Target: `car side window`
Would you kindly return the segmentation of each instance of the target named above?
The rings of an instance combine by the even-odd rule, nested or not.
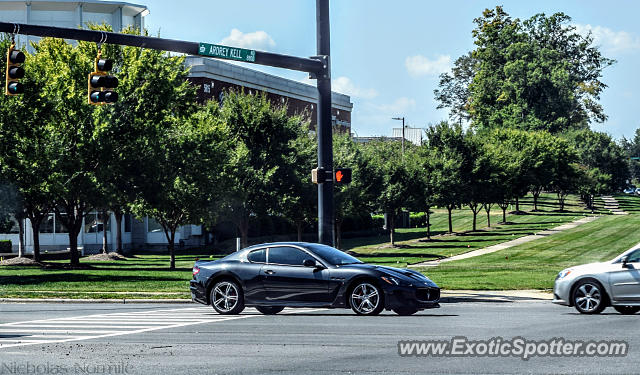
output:
[[[628,259],[627,262],[632,263],[636,263],[640,262],[640,250],[636,250],[628,255]]]
[[[312,258],[311,256],[304,252],[298,249],[291,247],[286,247],[273,247],[269,248],[268,257],[268,262],[271,264],[276,264],[291,265],[302,266],[304,260]]]
[[[255,263],[266,263],[266,249],[258,249],[260,250],[255,250],[250,252],[247,256],[247,258],[250,262]]]

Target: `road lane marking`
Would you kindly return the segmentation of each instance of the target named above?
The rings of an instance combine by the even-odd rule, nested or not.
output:
[[[61,343],[135,334],[164,329],[178,328],[192,325],[250,318],[264,315],[260,314],[248,314],[232,316],[220,315],[211,313],[211,307],[199,307],[166,309],[143,311],[96,314],[72,317],[64,317],[6,323],[0,325],[0,349],[4,348],[43,344]],[[302,313],[326,310],[305,308],[288,311],[283,311],[283,314]],[[23,337],[17,337],[12,333],[28,333]],[[60,333],[73,333],[73,335],[60,335]]]

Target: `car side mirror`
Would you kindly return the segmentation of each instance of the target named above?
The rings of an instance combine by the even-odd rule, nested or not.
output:
[[[316,261],[312,259],[304,259],[303,264],[304,267],[316,267]]]
[[[625,256],[621,258],[622,266],[622,267],[627,268],[629,267],[628,262],[628,256]]]

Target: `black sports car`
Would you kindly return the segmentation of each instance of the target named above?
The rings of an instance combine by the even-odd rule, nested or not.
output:
[[[264,314],[275,314],[287,307],[307,307],[352,308],[358,315],[377,315],[384,309],[391,310],[401,315],[410,315],[422,309],[439,307],[440,289],[433,281],[416,271],[366,264],[351,256],[330,246],[312,243],[285,242],[256,245],[241,250],[216,261],[196,261],[190,286],[192,300],[204,304],[211,304],[219,314],[238,314],[247,306],[254,307]]]

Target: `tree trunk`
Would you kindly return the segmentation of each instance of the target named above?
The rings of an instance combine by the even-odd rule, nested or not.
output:
[[[395,231],[395,214],[391,212],[387,212],[387,219],[389,227],[390,238],[391,246],[395,246],[395,241],[394,237]]]
[[[430,232],[430,209],[428,206],[425,212],[426,218],[427,237],[428,240],[430,240],[431,233]]]
[[[19,231],[19,240],[18,253],[18,257],[23,257],[24,255],[25,248],[24,235],[24,219],[20,219],[16,221],[18,221]]]
[[[519,204],[519,197],[517,196],[515,197],[516,207],[516,213],[518,214],[520,213]]]
[[[490,227],[491,227],[490,211],[491,211],[492,204],[484,204],[484,208],[486,212],[487,216],[487,226]]]
[[[78,246],[77,240],[79,232],[74,225],[68,228],[69,232],[68,234],[69,238],[70,258],[70,263],[73,267],[79,265],[79,256],[78,249],[77,244]]]
[[[119,210],[114,210],[114,213],[116,225],[116,251],[118,254],[122,254],[122,225],[123,213]]]
[[[301,221],[297,221],[296,223],[297,235],[297,241],[300,242],[302,241],[303,224]]]
[[[535,189],[532,193],[534,206],[534,211],[537,211],[537,204],[540,193],[539,191],[535,191]]]
[[[103,255],[108,253],[108,243],[107,228],[107,224],[109,219],[108,212],[106,211],[102,211],[103,230],[102,241],[102,251]]]
[[[342,242],[341,244],[342,236],[341,228],[342,226],[342,221],[336,221],[335,229],[336,235],[336,245],[338,249],[342,249]]]
[[[39,233],[39,229],[43,216],[37,217],[29,217],[31,223],[33,235],[33,260],[37,262],[41,261],[40,250]]]
[[[244,248],[248,246],[248,235],[249,225],[248,221],[249,221],[248,217],[243,217],[240,222],[238,226],[241,236],[241,248]]]
[[[451,205],[447,205],[448,215],[448,233],[453,233],[452,226],[452,212],[453,206]]]
[[[477,214],[482,208],[482,206],[477,203],[469,203],[468,205],[471,209],[473,213],[472,231],[475,232],[477,229]]]
[[[175,246],[174,242],[175,240],[175,236],[176,228],[172,228],[170,234],[170,238],[168,246],[170,257],[170,270],[175,270],[175,254],[174,250]]]

